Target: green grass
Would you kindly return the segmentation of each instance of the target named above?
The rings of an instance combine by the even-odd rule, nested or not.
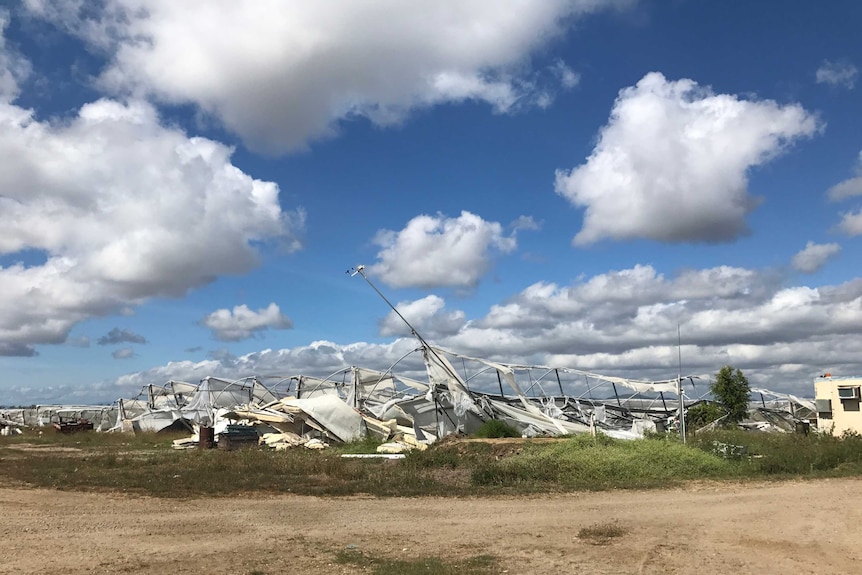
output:
[[[499,420],[488,420],[475,432],[475,436],[479,438],[509,438],[520,437],[521,435],[516,429],[504,422]]]
[[[621,441],[602,436],[579,435],[554,441],[514,440],[503,442],[470,442],[444,441],[424,451],[412,451],[401,461],[341,458],[341,453],[374,452],[377,442],[365,441],[317,452],[300,448],[280,452],[264,449],[176,451],[170,448],[172,440],[183,435],[81,433],[69,435],[29,432],[21,436],[0,437],[0,482],[61,489],[123,492],[164,497],[224,496],[252,492],[337,496],[363,493],[378,496],[449,496],[513,494],[564,491],[666,487],[690,480],[763,479],[862,475],[862,437],[855,435],[839,438],[823,435],[772,434],[738,431],[721,431],[691,437],[687,445],[662,437],[633,441]],[[744,446],[744,454],[730,458],[716,452],[716,444]]]
[[[586,490],[620,488],[646,488],[672,485],[686,479],[727,478],[740,476],[741,466],[715,455],[674,442],[650,440],[625,441],[609,439],[605,436],[592,437],[584,435],[573,437],[563,442],[536,446],[517,455],[504,459],[484,462],[473,469],[473,481],[479,485],[516,486],[520,485],[533,486],[541,485],[548,489]]]
[[[754,475],[765,476],[842,476],[862,474],[862,435],[850,434],[840,437],[820,433],[800,434],[760,433],[737,430],[723,430],[714,432],[700,434],[690,441],[691,445],[705,451],[713,451],[717,443],[746,447],[746,457]]]
[[[381,445],[383,441],[374,437],[369,436],[361,439],[339,445],[333,445],[334,449],[340,453],[351,454],[371,454],[376,453],[377,447]]]

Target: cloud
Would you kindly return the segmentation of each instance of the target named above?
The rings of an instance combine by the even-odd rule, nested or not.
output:
[[[445,0],[436,2],[385,0],[346,3],[334,1],[282,3],[276,0],[226,3],[141,0],[106,0],[96,15],[79,0],[52,2],[27,0],[28,10],[85,39],[95,49],[105,52],[110,62],[100,79],[100,86],[117,94],[152,97],[169,104],[191,103],[217,118],[253,149],[277,152],[302,149],[310,142],[335,135],[343,121],[362,116],[381,126],[401,122],[412,110],[447,102],[481,101],[499,113],[531,105],[546,105],[550,94],[529,74],[530,55],[563,33],[571,21],[602,9],[627,7],[635,0],[552,0],[538,3],[515,0]],[[556,72],[563,87],[572,87],[578,77],[564,65]]]
[[[862,195],[862,151],[860,153],[854,170],[857,176],[843,181],[831,187],[827,191],[827,196],[832,201],[840,201],[852,197]]]
[[[444,312],[445,302],[441,297],[430,295],[424,298],[410,302],[401,302],[395,306],[399,313],[426,339],[434,339],[458,333],[465,323],[465,315],[463,311]],[[390,312],[380,323],[380,336],[411,336],[410,330],[401,319],[394,312]]]
[[[63,343],[73,325],[91,318],[119,313],[152,297],[177,297],[222,275],[246,273],[258,264],[257,244],[282,242],[290,248],[298,248],[305,213],[281,210],[278,185],[249,177],[230,162],[232,150],[206,138],[189,137],[180,130],[162,126],[153,107],[140,101],[120,102],[104,99],[83,106],[75,117],[62,121],[36,121],[31,110],[0,104],[0,189],[4,190],[0,200],[0,255],[17,262],[0,269],[0,347],[31,356],[33,345]]]
[[[236,357],[225,350],[214,351],[209,359],[198,362],[186,361],[172,362],[143,371],[124,375],[115,379],[112,394],[119,390],[136,391],[151,383],[160,385],[171,379],[196,383],[205,377],[212,376],[233,380],[253,374],[281,374],[272,379],[264,378],[264,384],[271,384],[276,379],[302,374],[321,377],[350,366],[378,366],[389,363],[384,369],[416,347],[416,340],[412,337],[382,344],[374,344],[359,342],[343,345],[327,341],[316,341],[304,346],[278,350],[266,349]],[[413,368],[422,369],[421,357],[412,362]]]
[[[0,341],[0,357],[4,356],[17,357],[33,357],[39,355],[34,346],[32,345],[16,342],[4,342]]]
[[[841,221],[837,226],[840,231],[850,236],[855,236],[862,235],[862,210],[853,211],[844,213],[843,212]]]
[[[862,195],[862,175],[861,175],[843,181],[831,187],[827,192],[828,197],[834,201],[839,201],[851,197]]]
[[[525,216],[523,215],[518,217],[515,221],[510,224],[510,228],[516,231],[536,231],[541,229],[541,222],[537,222],[532,216]]]
[[[724,267],[690,271],[668,278],[646,265],[598,275],[564,287],[553,284],[534,284],[502,305],[494,306],[485,317],[468,321],[457,335],[446,338],[441,344],[464,353],[503,360],[573,367],[612,374],[616,373],[645,378],[669,377],[676,372],[678,328],[682,336],[685,370],[714,370],[728,362],[745,370],[755,368],[775,388],[789,385],[777,371],[785,364],[798,365],[805,378],[813,376],[826,365],[858,365],[853,355],[862,349],[862,340],[854,337],[853,323],[862,320],[862,281],[858,280],[835,286],[785,288],[781,276],[737,268]],[[840,349],[833,347],[840,340]]]
[[[649,73],[634,86],[621,91],[615,103],[607,125],[600,131],[595,149],[584,164],[569,171],[557,170],[555,190],[576,206],[585,208],[583,226],[574,239],[575,245],[587,245],[605,238],[621,240],[645,238],[663,242],[730,242],[748,231],[745,218],[759,202],[748,193],[747,173],[752,168],[767,162],[784,151],[793,140],[814,135],[820,127],[819,120],[797,105],[782,106],[771,100],[744,100],[732,95],[716,94],[691,80],[668,81],[659,73]]]
[[[580,75],[573,71],[566,63],[559,59],[553,66],[552,68],[555,74],[559,77],[561,86],[566,89],[571,89],[578,85],[580,81]]]
[[[207,358],[218,361],[221,366],[229,366],[237,361],[237,356],[232,353],[226,348],[222,348],[215,350],[213,350],[207,353]]]
[[[453,318],[440,298],[430,297],[398,305],[420,325],[429,322],[429,343],[472,356],[514,363],[569,367],[605,374],[644,379],[675,378],[681,353],[684,373],[709,377],[726,363],[740,368],[757,385],[811,396],[811,379],[822,372],[857,373],[862,369],[862,338],[856,337],[862,317],[862,279],[823,287],[785,286],[787,279],[776,273],[724,266],[683,272],[667,277],[648,265],[582,278],[566,286],[537,282],[474,320],[456,321],[434,334],[433,322]],[[300,374],[325,376],[352,365],[385,370],[417,346],[415,338],[407,336],[382,344],[358,342],[344,345],[323,341],[288,349],[268,350],[202,362],[176,362],[119,378],[116,386],[131,389],[172,379],[195,381],[209,374],[233,379],[250,374]],[[411,370],[423,378],[420,358],[399,367],[395,371]]]
[[[793,257],[792,262],[793,267],[797,270],[804,273],[814,273],[823,267],[828,260],[832,258],[840,252],[841,248],[837,243],[819,244],[809,241],[804,249],[799,252]]]
[[[234,306],[233,310],[223,309],[216,310],[201,320],[201,324],[210,329],[216,339],[223,341],[238,341],[254,337],[257,333],[269,329],[292,329],[292,321],[280,311],[279,306],[273,302],[266,307],[255,312],[245,305]]]
[[[115,327],[109,333],[101,337],[96,341],[100,345],[112,345],[122,343],[131,343],[146,344],[147,342],[146,338],[127,329],[122,329]]]
[[[516,238],[503,236],[502,225],[496,222],[488,222],[469,212],[463,211],[458,218],[448,218],[440,214],[436,216],[423,215],[415,217],[399,232],[387,230],[379,231],[373,242],[382,248],[377,255],[379,262],[369,267],[369,273],[380,277],[387,284],[394,287],[419,287],[426,288],[445,287],[474,288],[491,265],[490,249],[494,249],[507,254],[516,248]]]
[[[28,77],[31,72],[31,67],[28,61],[6,44],[5,37],[5,30],[9,23],[10,17],[8,10],[0,8],[0,105],[10,104],[16,99],[20,92],[19,87],[20,82]]]
[[[133,348],[128,347],[115,350],[112,354],[113,359],[128,359],[134,357],[135,355]]]
[[[827,197],[832,201],[836,202],[862,195],[862,152],[860,152],[854,171],[857,175],[841,182],[833,186],[827,190]],[[855,210],[841,213],[841,220],[837,227],[838,230],[850,236],[862,235],[862,209]]]
[[[816,72],[816,80],[818,84],[827,84],[834,87],[840,87],[850,89],[854,87],[858,71],[856,67],[851,63],[847,61],[832,62],[825,59]]]

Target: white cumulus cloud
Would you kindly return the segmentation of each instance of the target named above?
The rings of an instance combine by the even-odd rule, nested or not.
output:
[[[860,152],[856,165],[854,169],[856,176],[838,183],[827,190],[827,197],[833,202],[842,201],[862,195],[862,152]],[[840,222],[836,228],[847,235],[854,236],[862,234],[862,209],[857,209],[842,213]]]
[[[793,267],[799,271],[805,273],[812,273],[817,271],[823,267],[827,261],[837,255],[841,250],[840,245],[836,243],[818,244],[809,240],[804,249],[799,252],[793,257],[792,262]]]
[[[585,163],[569,171],[559,170],[556,176],[556,191],[576,206],[585,208],[583,226],[574,239],[575,245],[588,245],[604,238],[621,239],[646,238],[664,242],[713,242],[730,241],[747,232],[745,218],[759,202],[748,193],[747,171],[777,156],[794,140],[815,134],[820,127],[817,118],[798,105],[781,105],[771,100],[745,100],[733,95],[717,94],[691,80],[668,81],[661,73],[649,73],[634,86],[620,91],[607,124],[600,132],[597,145]]]
[[[156,296],[177,297],[222,275],[245,273],[257,265],[259,256],[255,245],[260,242],[283,242],[289,247],[298,248],[305,215],[281,210],[277,184],[254,179],[230,163],[232,150],[219,143],[161,125],[154,108],[140,101],[121,102],[104,99],[82,106],[77,115],[63,121],[37,121],[31,111],[12,105],[0,105],[0,227],[0,253],[16,263],[0,268],[0,354],[33,355],[35,344],[62,343],[75,323],[121,311]]]
[[[567,367],[637,379],[662,379],[676,377],[681,352],[684,373],[703,375],[699,394],[706,390],[706,381],[725,363],[741,368],[753,383],[776,390],[811,395],[811,378],[822,372],[859,373],[862,341],[857,335],[862,315],[862,280],[815,288],[803,286],[785,287],[786,278],[755,270],[725,266],[687,271],[668,277],[649,266],[642,265],[579,279],[566,286],[539,282],[489,310],[484,317],[452,323],[447,332],[428,336],[431,343],[463,354],[513,363]],[[406,335],[386,344],[317,342],[296,348],[263,351],[198,363],[178,362],[119,378],[116,385],[131,389],[172,379],[194,381],[206,375],[234,378],[253,373],[284,373],[323,376],[352,365],[385,370],[416,347],[418,341]],[[447,317],[444,302],[435,296],[398,305],[419,324]],[[423,378],[421,360],[415,359],[407,367]],[[677,329],[681,334],[682,348],[678,348]],[[403,364],[395,370],[403,373]]]
[[[857,196],[862,195],[862,152],[860,152],[856,165],[854,169],[856,176],[843,181],[831,187],[827,191],[827,196],[832,201],[838,201]]]
[[[408,322],[427,340],[455,334],[465,325],[465,315],[463,311],[445,311],[445,300],[435,295],[429,295],[424,298],[410,302],[401,302],[396,305],[398,312]],[[410,330],[405,324],[403,320],[397,316],[395,312],[391,312],[381,321],[380,330],[380,336],[391,336],[396,335],[407,336],[411,335]]]
[[[210,329],[216,339],[223,341],[238,341],[254,337],[257,333],[269,329],[290,329],[293,325],[291,320],[282,313],[278,305],[273,302],[265,308],[254,311],[245,305],[234,306],[233,310],[221,309],[214,311],[201,320],[201,324]]]
[[[492,248],[504,253],[512,252],[518,245],[514,236],[503,236],[503,226],[496,222],[489,222],[474,214],[464,211],[457,218],[423,215],[414,218],[400,231],[383,230],[379,232],[373,241],[382,248],[377,256],[379,261],[368,270],[392,287],[421,287],[426,288],[443,287],[474,288],[490,266]]]
[[[504,112],[523,105],[545,105],[550,94],[534,81],[529,68],[531,54],[561,33],[573,19],[604,9],[625,7],[635,0],[439,0],[434,2],[401,0],[285,2],[278,0],[256,0],[252,2],[214,1],[108,0],[95,12],[80,0],[26,0],[25,5],[34,14],[51,20],[87,40],[91,46],[107,53],[110,62],[99,83],[118,94],[148,95],[168,103],[192,103],[214,116],[254,149],[278,152],[303,148],[310,141],[334,135],[341,121],[360,116],[382,125],[401,121],[411,110],[444,102],[471,100],[487,102],[495,111]],[[577,83],[577,75],[563,65],[557,70],[558,82],[568,88]]]

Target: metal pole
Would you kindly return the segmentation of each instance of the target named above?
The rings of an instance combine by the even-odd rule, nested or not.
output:
[[[612,380],[612,384],[615,396],[619,407],[621,407],[621,404],[619,396],[617,392],[617,389],[614,382]]]
[[[553,370],[555,373],[559,388],[560,392],[560,396],[563,397],[565,396],[562,386],[561,381],[559,374],[558,369]]]
[[[457,381],[459,380],[459,376],[448,368],[446,362],[445,364],[432,346],[425,340],[398,310],[370,280],[364,273],[365,265],[360,265],[352,270],[347,270],[350,275],[360,275],[366,282],[384,301],[392,310],[407,326],[410,330],[412,335],[418,339],[424,349],[435,357],[443,369],[448,372],[451,377]]]
[[[685,416],[684,397],[682,386],[681,369],[681,336],[680,327],[678,323],[678,372],[677,387],[679,402],[679,410],[680,432],[681,440],[684,445],[686,442]]]

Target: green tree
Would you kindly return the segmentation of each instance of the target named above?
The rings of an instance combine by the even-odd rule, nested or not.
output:
[[[686,414],[686,426],[691,433],[724,416],[726,412],[722,406],[712,402],[703,402],[687,409]]]
[[[750,392],[750,386],[748,381],[741,370],[726,365],[719,370],[710,386],[710,390],[714,398],[728,412],[727,423],[737,423],[743,420],[747,413],[748,403]]]

